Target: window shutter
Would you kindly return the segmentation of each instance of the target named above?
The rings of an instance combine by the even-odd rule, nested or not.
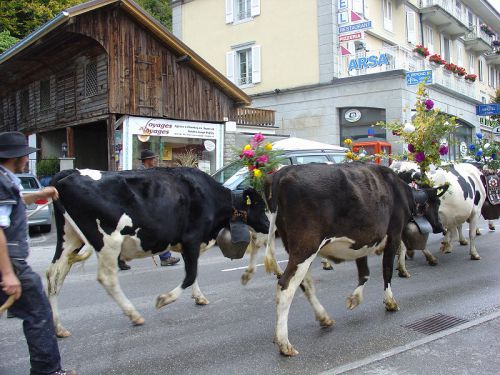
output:
[[[226,24],[231,23],[233,23],[233,0],[227,0],[225,1],[226,7],[225,6],[226,13]]]
[[[369,19],[369,13],[368,0],[364,0],[364,17],[365,19]]]
[[[417,38],[416,27],[415,16],[415,12],[411,10],[407,10],[406,13],[407,34],[408,43],[409,42],[413,44],[416,44]]]
[[[251,0],[251,15],[252,17],[260,15],[260,0]]]
[[[352,0],[352,10],[357,13],[361,15],[363,15],[363,0]]]
[[[457,60],[457,64],[461,67],[465,66],[464,65],[463,58],[463,45],[457,39],[456,44]]]
[[[253,46],[252,49],[252,83],[257,83],[261,82],[261,46]]]
[[[235,56],[235,52],[231,51],[226,53],[226,76],[231,82],[235,83],[235,75],[234,68]]]

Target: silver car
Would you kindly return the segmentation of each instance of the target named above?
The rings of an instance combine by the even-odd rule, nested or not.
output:
[[[36,213],[32,214],[38,207],[47,203],[46,199],[40,199],[26,207],[28,218],[28,222],[30,229],[39,227],[41,233],[51,232],[52,218],[52,204],[49,204],[37,211]],[[42,186],[38,180],[33,174],[27,173],[15,174],[21,180],[21,184],[23,188],[22,194],[35,192],[42,189]]]

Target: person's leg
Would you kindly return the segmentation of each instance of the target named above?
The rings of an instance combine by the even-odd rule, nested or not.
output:
[[[159,255],[160,260],[161,262],[161,266],[170,266],[175,264],[179,262],[181,258],[173,257],[170,251],[168,251],[164,253]]]
[[[13,264],[22,286],[22,295],[20,299],[16,301],[10,309],[17,317],[23,320],[23,328],[30,354],[31,370],[30,375],[51,374],[61,369],[60,360],[60,354],[53,324],[52,314],[48,300],[43,289],[40,277],[36,274],[26,262],[13,260]]]

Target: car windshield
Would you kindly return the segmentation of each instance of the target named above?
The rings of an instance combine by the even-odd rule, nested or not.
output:
[[[35,178],[33,177],[20,176],[21,184],[24,190],[25,189],[39,189],[39,186]]]

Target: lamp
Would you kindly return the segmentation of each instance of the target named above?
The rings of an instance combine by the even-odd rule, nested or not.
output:
[[[62,156],[63,158],[67,157],[67,153],[68,149],[67,147],[67,143],[63,142],[61,146]]]

